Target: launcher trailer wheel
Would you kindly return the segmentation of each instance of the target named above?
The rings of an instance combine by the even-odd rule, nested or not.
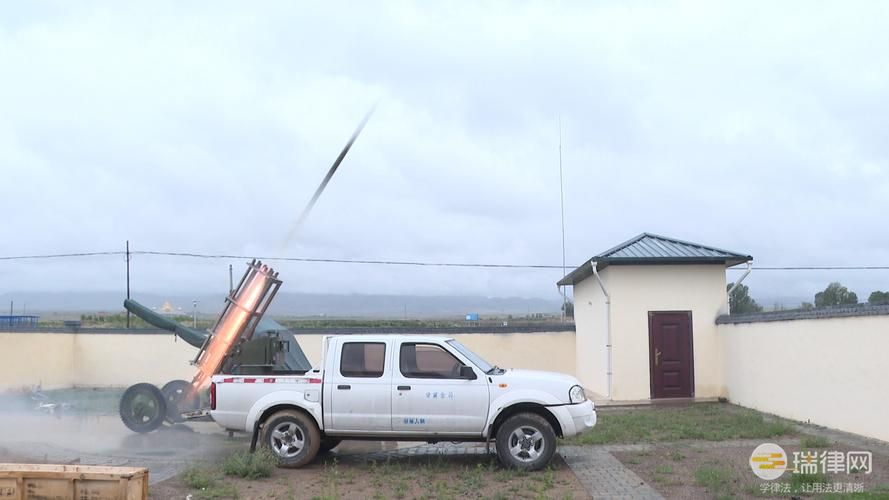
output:
[[[161,390],[152,384],[140,383],[129,387],[124,393],[120,400],[119,409],[120,417],[125,426],[136,433],[145,433],[153,431],[163,424],[167,413],[166,400]]]

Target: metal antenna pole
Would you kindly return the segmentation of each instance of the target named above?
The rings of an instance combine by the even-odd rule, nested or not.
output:
[[[230,289],[230,293],[233,292],[233,267],[230,263],[229,268],[229,275]]]
[[[126,275],[127,299],[130,300],[130,263],[131,257],[129,247],[129,242],[127,239],[126,244]],[[126,318],[126,328],[129,329],[130,327],[130,313],[127,309]]]
[[[561,118],[559,114],[558,123],[559,121],[559,162],[560,184],[560,197],[561,219],[561,234],[562,256],[562,264],[563,278],[566,274],[566,261],[565,238],[564,204],[563,170],[562,165],[562,135]],[[564,285],[562,288],[562,294],[563,300],[561,318],[562,322],[565,321],[567,314],[567,297]]]

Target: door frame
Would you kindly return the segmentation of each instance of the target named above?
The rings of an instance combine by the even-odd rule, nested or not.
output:
[[[656,315],[661,314],[684,314],[688,316],[689,328],[689,352],[690,356],[689,371],[690,397],[695,397],[695,382],[694,367],[695,363],[694,348],[694,342],[693,315],[691,310],[660,310],[656,311],[648,311],[649,363],[650,395],[650,399],[654,400],[656,399],[661,400],[676,399],[678,398],[665,398],[655,397],[655,368],[654,361],[653,320]]]

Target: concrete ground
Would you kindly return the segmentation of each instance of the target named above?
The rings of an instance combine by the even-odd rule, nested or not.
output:
[[[68,415],[57,418],[47,414],[1,413],[0,418],[0,462],[20,462],[148,467],[150,471],[150,483],[154,484],[175,475],[190,464],[217,461],[236,450],[249,448],[249,436],[237,433],[232,439],[215,422],[197,422],[163,427],[157,431],[146,434],[133,433],[123,425],[117,416],[103,415]],[[342,455],[357,455],[381,452],[398,447],[397,443],[363,442],[350,441],[342,444],[337,450]]]
[[[152,485],[175,476],[191,464],[216,462],[236,450],[249,447],[249,437],[242,434],[231,437],[213,422],[197,422],[165,427],[149,434],[135,434],[128,430],[116,416],[72,415],[59,418],[45,414],[0,414],[0,461],[43,463],[148,467]],[[658,494],[642,483],[637,476],[606,452],[589,447],[566,447],[560,452],[590,495],[638,496],[642,494],[650,498],[657,498]],[[421,455],[462,455],[487,453],[485,445],[441,443],[434,445],[411,442],[388,443],[369,441],[345,441],[334,451],[342,463]]]

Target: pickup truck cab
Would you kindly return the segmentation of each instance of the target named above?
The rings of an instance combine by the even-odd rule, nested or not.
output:
[[[546,466],[554,455],[557,436],[571,437],[594,427],[597,413],[575,377],[559,373],[500,368],[492,365],[452,338],[425,336],[385,335],[349,335],[325,337],[322,350],[323,358],[320,365],[303,374],[247,375],[213,375],[211,391],[211,417],[225,429],[252,432],[261,445],[270,448],[278,457],[282,466],[299,467],[311,461],[319,451],[329,451],[343,439],[442,441],[495,441],[498,457],[505,466],[534,471]]]

